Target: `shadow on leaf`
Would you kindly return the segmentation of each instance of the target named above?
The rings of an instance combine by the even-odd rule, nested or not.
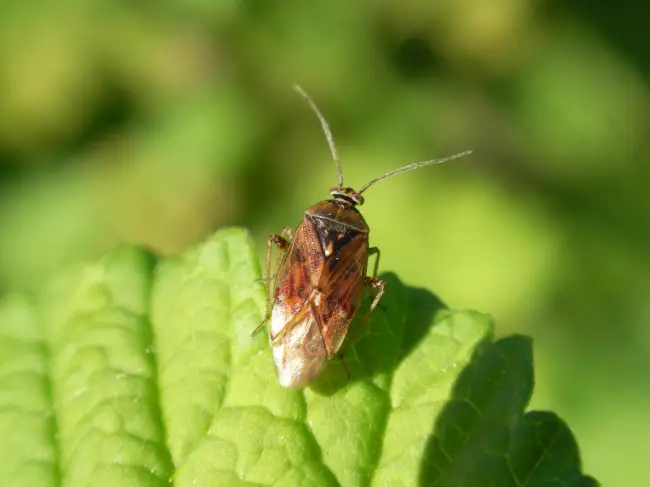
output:
[[[458,377],[449,400],[437,418],[432,434],[428,441],[420,472],[420,485],[444,487],[497,485],[501,487],[520,486],[594,487],[598,485],[595,480],[582,474],[577,444],[568,426],[552,412],[524,412],[532,394],[534,382],[532,344],[527,336],[511,336],[478,348],[469,364]]]

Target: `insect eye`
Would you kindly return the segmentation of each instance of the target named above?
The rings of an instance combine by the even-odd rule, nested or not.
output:
[[[363,196],[356,192],[351,192],[349,195],[349,197],[353,199],[357,205],[361,205],[364,203],[364,199]]]

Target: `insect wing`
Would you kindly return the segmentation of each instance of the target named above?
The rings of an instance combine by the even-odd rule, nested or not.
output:
[[[323,297],[315,285],[319,280],[324,260],[317,235],[310,220],[306,218],[298,228],[280,265],[275,280],[275,295],[271,318],[271,337],[274,357],[279,383],[286,387],[300,387],[305,385],[324,369],[328,356],[318,322],[314,314],[314,303],[323,302]]]
[[[298,228],[278,268],[275,280],[275,290],[273,307],[282,306],[288,321],[301,309],[318,283],[320,276],[324,258],[321,252],[318,237],[310,220],[306,217]],[[272,339],[280,333],[282,326],[281,322],[272,322]]]
[[[328,357],[322,335],[312,309],[311,298],[296,315],[286,323],[281,335],[272,343],[273,355],[279,383],[285,387],[301,387],[307,384],[325,368]],[[277,318],[284,322],[286,318],[281,307],[274,307],[272,319]]]
[[[367,234],[362,232],[355,232],[342,246],[335,248],[333,252],[327,259],[321,275],[318,288],[322,291],[324,298],[316,307],[315,318],[319,325],[322,332],[329,358],[333,358],[339,351],[347,333],[351,322],[359,306],[363,293],[368,254],[368,245]]]

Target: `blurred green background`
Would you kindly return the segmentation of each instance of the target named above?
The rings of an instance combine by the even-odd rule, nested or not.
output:
[[[384,171],[412,162],[474,149],[471,157],[383,181],[367,192],[364,214],[372,229],[370,242],[382,248],[381,269],[397,272],[407,284],[432,288],[450,307],[478,309],[495,315],[499,334],[524,333],[535,337],[537,386],[533,407],[553,409],[568,422],[579,439],[585,470],[609,486],[641,485],[650,479],[645,463],[650,453],[650,175],[649,87],[650,55],[646,10],[641,2],[624,8],[616,3],[503,0],[330,2],[201,0],[151,2],[80,1],[4,2],[0,5],[0,292],[33,284],[68,262],[97,255],[121,241],[140,242],[163,254],[177,252],[226,224],[249,226],[262,252],[268,234],[297,224],[307,206],[326,198],[337,177],[321,129],[307,105],[290,88],[295,81],[303,85],[328,118],[338,145],[347,184],[356,187]]]

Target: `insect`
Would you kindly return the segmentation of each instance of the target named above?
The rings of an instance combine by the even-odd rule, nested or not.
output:
[[[445,158],[414,163],[388,172],[369,181],[358,191],[344,185],[340,161],[328,123],[310,97],[298,86],[293,88],[305,99],[320,121],[338,172],[338,185],[330,189],[331,199],[320,202],[307,209],[294,234],[288,227],[280,235],[274,234],[269,237],[266,261],[267,306],[265,318],[257,330],[270,320],[270,339],[279,383],[284,387],[295,388],[304,387],[324,369],[327,362],[338,355],[361,301],[365,288],[369,288],[372,302],[362,324],[377,306],[385,291],[385,282],[377,277],[380,252],[378,248],[369,246],[369,227],[358,208],[364,201],[362,194],[375,183],[388,177],[425,166],[444,162],[469,154],[470,150]],[[271,258],[273,246],[283,254],[271,289]],[[373,274],[367,277],[368,260],[370,255],[376,255]]]

